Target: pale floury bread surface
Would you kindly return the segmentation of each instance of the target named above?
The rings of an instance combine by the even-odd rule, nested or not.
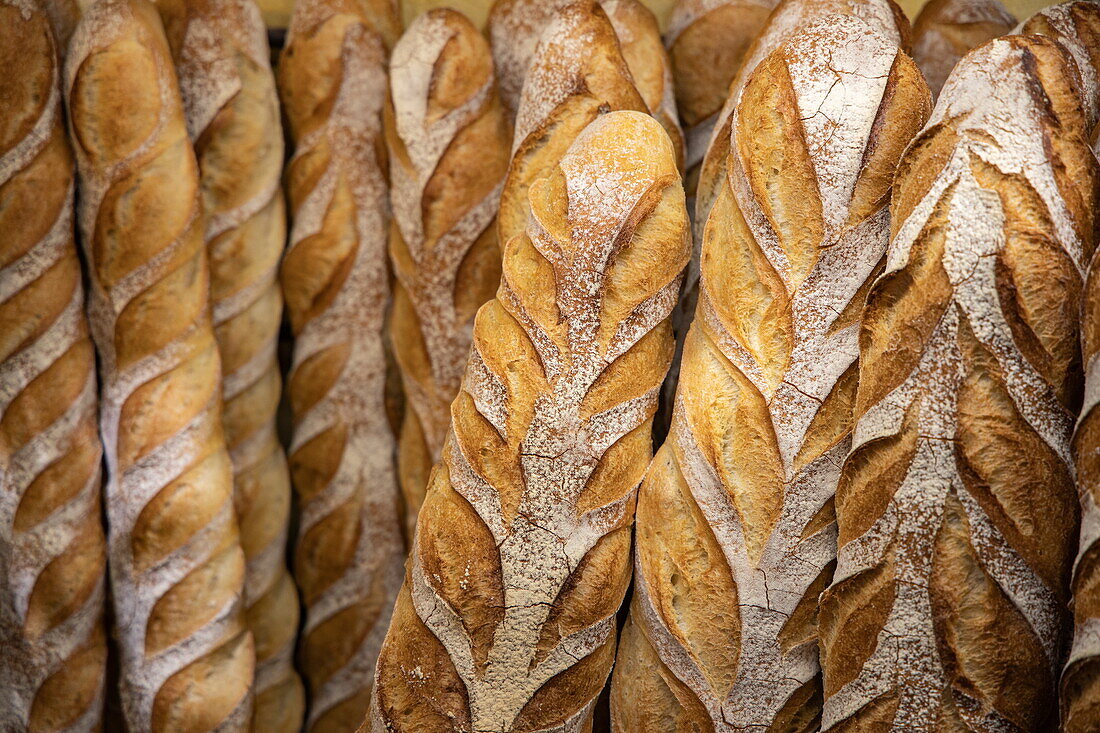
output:
[[[472,352],[461,391],[452,408],[452,430],[429,485],[406,578],[381,657],[369,731],[588,731],[595,701],[611,668],[615,645],[615,615],[630,582],[630,537],[635,491],[651,455],[650,429],[659,387],[673,353],[670,314],[689,253],[686,210],[672,146],[660,125],[642,112],[614,112],[600,117],[583,131],[557,165],[530,188],[531,217],[526,231],[505,244],[501,290],[477,315]]]
[[[931,0],[922,9],[913,24],[913,57],[924,74],[933,94],[937,95],[957,61],[970,50],[993,38],[1009,33],[1017,21],[999,0]]]
[[[399,477],[406,506],[407,537],[411,538],[432,466],[439,457],[450,423],[450,404],[458,392],[470,345],[472,324],[477,308],[494,296],[500,277],[500,253],[495,224],[502,183],[509,163],[511,136],[506,114],[497,94],[489,45],[465,16],[451,10],[434,9],[416,18],[395,48],[390,67],[391,102],[386,111],[386,138],[389,151],[393,219],[390,232],[390,257],[395,276],[390,335],[402,378],[406,402],[399,447]]]
[[[75,30],[66,64],[66,93],[79,174],[81,235],[90,272],[90,322],[99,355],[101,386],[100,424],[107,464],[106,507],[112,599],[121,666],[121,701],[128,729],[141,731],[248,730],[252,709],[253,641],[245,626],[242,601],[245,566],[232,499],[232,469],[222,430],[220,363],[211,320],[199,177],[168,46],[155,8],[143,0],[101,0],[86,10]]]
[[[885,273],[872,288],[863,320],[853,448],[836,495],[840,550],[833,584],[822,598],[820,619],[825,691],[825,730],[914,730],[1050,731],[1056,727],[1056,680],[1065,650],[1069,575],[1077,539],[1077,501],[1069,440],[1081,395],[1078,317],[1084,271],[1095,246],[1098,169],[1084,133],[1085,120],[1066,56],[1052,41],[1034,36],[1010,36],[985,44],[961,59],[943,89],[932,118],[902,159],[891,202],[892,236]]]
[[[817,657],[817,597],[830,580],[837,542],[832,498],[848,448],[857,370],[859,316],[872,276],[880,270],[889,235],[888,190],[904,148],[927,119],[932,102],[919,70],[896,43],[854,16],[833,15],[800,32],[763,59],[745,86],[731,123],[732,139],[724,180],[704,234],[701,297],[683,356],[672,430],[639,489],[634,598],[613,681],[612,714],[616,730],[814,731],[820,722],[821,686]]]
[[[0,127],[0,650],[0,730],[91,731],[100,729],[105,689],[106,637],[103,624],[106,551],[100,509],[102,449],[97,428],[97,388],[94,351],[86,321],[81,270],[74,237],[73,194],[74,164],[66,133],[60,91],[60,61],[47,14],[39,6],[0,0]]]
[[[404,546],[394,463],[395,445],[385,408],[384,321],[389,292],[386,256],[388,213],[382,113],[386,95],[385,48],[356,0],[299,0],[278,69],[279,88],[294,150],[285,175],[292,225],[289,245],[282,268],[282,286],[295,339],[293,364],[287,387],[295,422],[289,460],[300,511],[294,566],[306,612],[299,658],[311,692],[307,729],[315,732],[352,730],[362,721],[368,707],[375,660],[401,580]]]
[[[555,167],[580,132],[595,118],[606,111],[626,110],[647,111],[645,103],[634,84],[612,25],[597,2],[578,2],[566,6],[548,22],[531,64],[516,118],[513,143],[513,155],[502,193],[498,222],[498,235],[501,246],[526,230],[529,210],[528,190],[534,181]]]
[[[157,0],[177,69],[189,134],[196,149],[204,207],[206,247],[210,264],[212,313],[223,371],[223,424],[234,471],[234,499],[246,561],[245,597],[247,622],[254,637],[257,660],[253,728],[264,731],[299,731],[305,702],[302,687],[292,662],[299,617],[297,592],[286,566],[287,527],[290,510],[290,487],[286,459],[275,432],[275,415],[282,390],[276,353],[283,303],[276,276],[287,233],[281,181],[284,144],[265,28],[254,0]]]
[[[677,115],[671,64],[662,43],[658,24],[651,11],[638,0],[578,0],[581,5],[600,5],[612,23],[620,49],[635,85],[651,113],[665,128],[677,149],[678,162],[682,165],[684,142]],[[533,64],[538,46],[548,26],[557,14],[575,0],[496,0],[490,13],[489,31],[502,99],[513,117],[519,109],[526,77]]]
[[[730,143],[730,121],[740,95],[740,90],[760,62],[783,43],[803,29],[827,16],[837,14],[850,14],[868,23],[874,31],[899,44],[905,52],[909,47],[909,25],[903,13],[893,0],[781,0],[775,7],[758,36],[743,56],[741,67],[734,78],[725,102],[714,123],[709,145],[700,168],[696,194],[693,230],[696,242],[701,242],[708,215],[721,187]]]

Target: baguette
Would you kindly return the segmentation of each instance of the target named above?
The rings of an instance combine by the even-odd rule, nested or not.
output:
[[[1013,32],[1018,34],[1047,36],[1060,43],[1069,54],[1078,74],[1080,84],[1079,93],[1084,104],[1094,149],[1100,155],[1100,4],[1092,0],[1074,0],[1058,5],[1053,5],[1041,11],[1022,23]]]
[[[707,218],[726,177],[724,172],[730,144],[730,121],[740,96],[740,90],[761,61],[788,39],[822,18],[832,15],[852,15],[868,23],[875,32],[898,44],[904,52],[909,50],[909,26],[903,12],[892,0],[779,0],[759,35],[744,55],[741,67],[734,79],[724,104],[715,121],[711,139],[700,168],[696,195],[693,231],[696,242],[702,242]]]
[[[613,681],[612,714],[616,730],[815,731],[820,722],[821,684],[817,657],[817,598],[830,579],[836,548],[833,496],[849,444],[855,382],[859,316],[869,283],[880,267],[889,236],[888,193],[898,160],[931,111],[930,95],[916,64],[888,39],[854,16],[828,16],[785,42],[756,67],[731,121],[731,151],[723,184],[705,231],[702,282],[697,314],[685,348],[672,430],[639,489],[636,531],[635,594]]]
[[[0,514],[0,716],[0,731],[91,731],[100,729],[105,687],[106,638],[104,627],[106,549],[100,511],[102,449],[96,425],[97,402],[94,352],[85,316],[81,271],[73,231],[73,159],[66,136],[60,94],[60,60],[47,15],[39,5],[0,1],[0,101]]]
[[[926,730],[1053,731],[1056,672],[1063,659],[1069,576],[1076,541],[1078,513],[1069,437],[1081,397],[1078,314],[1084,268],[1094,252],[1100,171],[1084,137],[1084,117],[1067,60],[1056,43],[1036,36],[1006,36],[965,55],[948,79],[929,123],[910,147],[899,168],[891,204],[892,234],[885,273],[873,286],[863,318],[853,443],[836,496],[840,548],[833,584],[821,599],[820,621],[825,691],[824,730]]]
[[[439,457],[450,423],[449,405],[457,394],[470,346],[472,321],[478,307],[492,298],[500,278],[500,249],[496,237],[495,220],[503,179],[509,163],[510,129],[496,89],[489,45],[465,16],[448,9],[434,9],[415,20],[395,48],[391,66],[391,103],[386,107],[385,128],[390,161],[391,199],[393,214],[389,248],[395,274],[391,337],[407,400],[399,443],[399,477],[405,501],[407,536],[412,537],[432,465]]]
[[[285,239],[285,210],[280,183],[284,146],[266,33],[260,14],[252,0],[157,0],[176,64],[188,127],[198,160],[205,216],[205,239],[210,266],[213,319],[222,365],[224,409],[223,424],[234,472],[234,499],[246,561],[245,590],[246,618],[255,640],[257,662],[253,727],[257,731],[299,731],[304,711],[304,691],[291,663],[299,617],[297,591],[285,565],[290,489],[286,460],[275,432],[275,417],[282,383],[276,353],[283,304],[276,277]]]
[[[389,294],[386,254],[388,215],[382,112],[386,95],[385,49],[357,0],[298,0],[290,25],[287,45],[279,65],[279,86],[294,151],[285,176],[293,226],[282,270],[282,286],[295,341],[288,391],[295,422],[289,462],[301,512],[294,565],[306,612],[299,657],[312,694],[307,729],[315,733],[353,730],[367,713],[374,665],[401,579],[404,550],[394,460],[395,445],[385,407],[384,317]]]
[[[512,159],[502,192],[498,223],[498,239],[502,246],[526,230],[528,219],[528,190],[534,181],[555,168],[578,134],[592,121],[607,111],[625,110],[646,111],[647,106],[635,86],[609,19],[598,3],[586,1],[566,5],[547,25],[531,64],[516,118]]]
[[[993,38],[1009,33],[1017,21],[999,0],[931,0],[922,9],[913,25],[913,57],[922,71],[934,95],[938,95],[951,70],[962,56],[972,49]]]
[[[474,344],[461,391],[452,408],[452,427],[441,461],[433,472],[402,591],[380,659],[371,723],[373,731],[557,731],[569,733],[591,730],[593,706],[611,668],[615,644],[615,615],[630,581],[630,536],[636,487],[651,456],[650,429],[660,384],[673,353],[670,314],[690,252],[686,211],[672,145],[657,122],[639,112],[614,112],[600,117],[579,135],[557,166],[530,188],[531,219],[525,233],[510,240],[504,250],[504,274],[497,298],[481,308],[474,326]]]
[[[659,26],[652,13],[638,0],[601,0],[599,4],[611,22],[631,79],[652,115],[664,126],[676,148],[678,165],[682,169],[684,141],[677,114],[670,61],[661,41]],[[489,28],[497,76],[505,106],[513,116],[518,112],[526,77],[533,64],[539,42],[550,23],[559,12],[577,0],[496,0],[490,14]],[[580,0],[588,5],[592,0]]]
[[[102,378],[100,420],[107,465],[106,507],[111,585],[121,666],[121,702],[128,729],[136,731],[248,730],[252,710],[253,640],[244,623],[242,596],[245,566],[232,499],[232,471],[222,429],[220,365],[209,306],[209,275],[203,239],[199,177],[168,47],[157,11],[146,0],[100,0],[86,10],[75,30],[66,64],[65,86],[80,183],[79,223],[90,274],[90,317]]]
[[[1081,520],[1080,540],[1072,581],[1074,624],[1072,646],[1061,679],[1062,730],[1068,733],[1090,733],[1100,717],[1100,567],[1096,564],[1100,556],[1100,465],[1097,454],[1100,432],[1097,388],[1100,383],[1097,355],[1100,347],[1100,270],[1094,253],[1085,282],[1081,317],[1083,363],[1085,375],[1084,401],[1074,435],[1073,449],[1077,474]],[[1068,52],[1068,57],[1076,67],[1081,85],[1079,91],[1090,127],[1094,152],[1098,151],[1097,119],[1100,114],[1096,72],[1100,64],[1100,6],[1092,2],[1071,2],[1047,8],[1021,24],[1017,32],[1049,36],[1058,41]]]

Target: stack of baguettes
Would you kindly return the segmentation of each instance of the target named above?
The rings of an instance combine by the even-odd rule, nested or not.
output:
[[[255,0],[113,0],[73,1],[0,0],[0,730],[534,732],[838,731],[1100,731],[1100,269],[1093,269],[1100,226],[1100,3],[1074,0],[1015,23],[996,0],[936,0],[911,27],[891,0],[679,0],[665,38],[640,0],[496,0],[484,35],[458,10],[432,9],[402,29],[397,0],[299,0],[274,71]],[[652,427],[662,393],[673,420],[654,457]],[[285,375],[276,358],[284,316],[291,346]],[[275,417],[285,395],[289,419],[283,447]],[[680,341],[683,365],[666,379]]]

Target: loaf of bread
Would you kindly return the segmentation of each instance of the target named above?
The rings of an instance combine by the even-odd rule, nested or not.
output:
[[[68,43],[80,15],[80,7],[77,0],[37,0],[49,16],[59,54],[63,59],[67,51]]]
[[[829,15],[852,15],[868,23],[875,32],[897,43],[904,52],[909,50],[909,25],[901,9],[891,0],[781,0],[772,12],[759,35],[744,55],[741,67],[734,78],[725,102],[714,123],[711,139],[699,171],[693,225],[695,241],[702,242],[707,218],[724,181],[726,161],[730,147],[730,121],[739,99],[741,88],[761,61],[788,39],[810,25]]]
[[[290,485],[285,456],[276,436],[275,415],[282,389],[276,353],[283,303],[276,276],[285,241],[285,208],[280,184],[284,144],[265,28],[254,0],[156,0],[176,65],[188,127],[198,160],[205,219],[205,238],[210,268],[213,320],[222,364],[224,405],[223,424],[234,472],[234,499],[246,561],[245,597],[247,622],[255,640],[256,664],[254,730],[298,732],[304,712],[304,692],[292,665],[299,616],[297,591],[286,567],[286,548],[290,503]]]
[[[624,59],[614,30],[606,14],[597,3],[585,1],[569,4],[551,19],[544,32],[531,64],[516,118],[512,159],[502,192],[498,223],[498,237],[503,248],[512,237],[524,233],[528,223],[528,190],[534,181],[557,167],[562,156],[584,128],[598,116],[608,111],[622,110],[647,111],[647,106],[636,88]]]
[[[1019,25],[1014,32],[1020,34],[1048,36],[1061,44],[1068,53],[1077,71],[1080,85],[1079,92],[1084,103],[1095,151],[1100,152],[1100,3],[1090,0],[1073,0],[1062,4],[1049,6]]]
[[[233,503],[232,467],[223,435],[220,362],[211,319],[199,176],[167,42],[156,9],[145,0],[100,0],[86,10],[75,30],[66,64],[65,85],[80,186],[79,222],[90,275],[90,322],[99,357],[101,384],[100,426],[107,464],[106,508],[111,586],[121,668],[121,701],[128,729],[135,731],[248,730],[252,711],[253,645],[243,614],[244,561]]]
[[[1057,671],[1063,660],[1070,570],[1077,541],[1078,510],[1069,440],[1081,395],[1078,316],[1084,269],[1094,252],[1100,171],[1084,136],[1085,120],[1065,53],[1052,41],[1036,36],[1007,36],[974,49],[954,67],[928,125],[911,145],[899,167],[891,204],[892,234],[885,273],[870,290],[862,328],[853,445],[835,498],[840,547],[833,585],[822,597],[820,615],[825,697],[824,730],[917,730],[1054,731]]]
[[[726,730],[816,731],[820,722],[821,686],[817,653],[817,599],[831,577],[836,548],[833,496],[848,449],[857,369],[859,317],[869,284],[881,267],[889,236],[888,194],[902,151],[929,116],[932,101],[918,68],[897,44],[852,15],[834,15],[799,32],[761,61],[745,86],[731,122],[731,150],[721,188],[705,231],[700,301],[684,351],[672,430],[638,491],[635,592],[612,686],[612,717],[619,731]]]
[[[531,216],[526,232],[506,242],[499,294],[479,311],[462,389],[452,408],[452,429],[428,488],[407,573],[380,659],[369,731],[557,731],[575,733],[591,730],[592,708],[611,668],[615,646],[615,615],[630,582],[630,540],[635,491],[651,455],[650,429],[659,387],[673,353],[670,314],[690,252],[686,211],[673,147],[660,125],[643,112],[614,112],[600,117],[580,134],[556,166],[530,188]]]
[[[993,38],[1009,33],[1017,21],[999,0],[931,0],[922,8],[913,25],[913,57],[924,74],[934,95],[938,95],[946,79],[958,60],[970,50]]]
[[[311,693],[307,729],[315,733],[351,731],[361,723],[368,709],[374,665],[401,581],[404,550],[395,467],[395,443],[385,409],[384,321],[389,292],[386,252],[388,221],[385,145],[382,130],[382,113],[387,91],[385,47],[358,0],[298,0],[278,69],[279,88],[294,150],[285,176],[292,223],[289,246],[282,268],[282,287],[294,335],[293,365],[287,387],[295,421],[289,461],[300,512],[294,565],[306,612],[300,659]]]
[[[489,44],[465,16],[450,9],[433,9],[415,19],[395,48],[390,67],[391,104],[387,108],[385,131],[390,163],[392,221],[389,250],[395,276],[391,337],[407,400],[399,443],[399,478],[406,505],[407,536],[411,538],[432,466],[439,457],[450,423],[450,404],[458,393],[470,346],[472,321],[478,307],[493,297],[500,279],[500,253],[495,224],[502,182],[509,163],[511,132],[496,87]]]
[[[671,65],[661,40],[658,24],[652,13],[638,0],[600,0],[599,4],[610,20],[633,82],[652,115],[664,126],[675,146],[678,163],[682,166],[684,142],[677,115]],[[490,13],[489,29],[501,95],[511,115],[515,115],[519,109],[523,88],[528,71],[532,68],[539,42],[551,21],[564,8],[574,2],[586,5],[597,4],[590,0],[496,0]]]
[[[100,511],[102,449],[98,433],[95,358],[85,315],[81,270],[73,232],[73,160],[67,139],[60,95],[60,60],[47,14],[39,5],[0,0],[0,153],[0,651],[0,731],[91,731],[100,729],[105,689],[106,641],[104,619],[106,549]]]

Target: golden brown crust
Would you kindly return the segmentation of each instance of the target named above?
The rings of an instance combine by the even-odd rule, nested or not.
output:
[[[81,271],[73,231],[73,159],[66,136],[60,93],[60,61],[47,14],[37,7],[2,0],[0,8],[0,130],[0,542],[0,731],[96,731],[101,724],[105,684],[104,598],[106,554],[100,507],[102,449],[96,423],[97,404],[94,351],[86,323]]]
[[[599,4],[610,20],[633,83],[653,116],[664,126],[675,146],[678,164],[682,169],[684,141],[676,110],[671,64],[662,42],[658,23],[652,12],[638,0],[599,0]],[[527,76],[546,28],[560,11],[578,0],[496,0],[491,11],[489,27],[496,70],[504,103],[512,117],[517,114]],[[580,0],[581,4],[592,4],[591,0]]]
[[[108,467],[106,498],[111,579],[122,668],[122,704],[128,727],[137,730],[246,730],[252,713],[253,644],[242,614],[244,563],[233,505],[231,465],[222,430],[220,366],[209,309],[209,280],[203,236],[198,170],[187,132],[176,79],[161,22],[153,6],[143,0],[101,0],[86,11],[75,30],[66,67],[66,89],[81,186],[80,222],[90,273],[91,328],[99,351],[102,383],[100,423]]]
[[[605,13],[596,2],[578,2],[565,7],[548,25],[532,60],[517,114],[512,159],[502,193],[498,224],[498,236],[502,246],[526,229],[528,214],[528,190],[532,182],[554,168],[581,130],[599,115],[608,111],[623,110],[647,111],[646,103],[634,85],[613,28]]]
[[[668,721],[665,730],[690,730],[701,719],[715,731],[815,731],[819,725],[822,700],[817,654],[817,598],[831,576],[837,539],[832,506],[842,460],[849,447],[859,316],[868,284],[880,268],[889,235],[887,193],[903,149],[927,118],[932,102],[919,71],[897,44],[854,16],[832,16],[794,35],[756,66],[731,121],[731,148],[721,189],[705,229],[700,300],[684,351],[672,431],[640,487],[636,525],[635,597],[630,619],[638,639],[620,651],[612,693],[612,711],[624,732],[656,730],[654,720]]]
[[[921,10],[913,25],[913,57],[922,71],[934,95],[938,95],[951,70],[962,56],[972,49],[991,39],[1010,32],[1017,21],[999,0],[930,0]]]
[[[205,239],[211,270],[211,303],[223,374],[223,423],[234,472],[234,499],[246,561],[245,599],[246,617],[255,641],[257,664],[253,728],[265,731],[299,731],[304,711],[304,691],[292,663],[299,614],[297,593],[285,564],[290,485],[285,456],[276,436],[274,420],[281,390],[276,351],[283,303],[276,276],[285,241],[285,210],[280,182],[284,144],[265,28],[253,0],[157,0],[176,65],[189,132],[198,158],[205,219]]]
[[[1065,639],[1069,573],[1076,541],[1077,509],[1069,438],[1081,390],[1077,316],[1084,267],[1095,251],[1099,169],[1083,134],[1085,120],[1065,55],[1053,42],[1034,36],[1008,36],[983,45],[963,58],[949,77],[929,124],[911,145],[899,168],[892,203],[892,236],[885,273],[871,290],[862,325],[856,429],[836,501],[840,548],[834,582],[821,601],[826,730],[922,729],[1039,731],[1054,729],[1054,692]]]
[[[781,0],[775,7],[760,33],[743,57],[742,66],[735,76],[726,100],[715,121],[706,153],[700,168],[696,196],[693,229],[696,242],[703,240],[703,229],[722,184],[725,161],[729,152],[730,122],[741,89],[759,62],[785,41],[806,27],[831,15],[852,15],[868,23],[878,33],[897,42],[903,51],[908,51],[910,29],[905,15],[893,0]]]
[[[386,261],[387,213],[385,150],[381,127],[386,85],[384,45],[355,0],[303,0],[296,5],[277,78],[294,150],[285,178],[293,225],[280,279],[295,340],[293,366],[286,385],[295,421],[289,459],[300,515],[294,565],[306,613],[299,659],[312,693],[307,725],[313,733],[350,731],[362,721],[368,706],[374,665],[400,581],[404,548],[393,459],[395,446],[387,414],[383,328],[389,289]]]
[[[396,46],[391,63],[391,94],[386,116],[386,136],[390,159],[392,219],[389,249],[395,277],[390,333],[404,386],[406,405],[399,444],[399,478],[406,505],[407,537],[412,537],[431,467],[438,458],[450,423],[450,403],[457,394],[470,345],[472,321],[478,307],[491,298],[500,280],[500,254],[495,223],[502,181],[508,165],[511,138],[507,119],[497,93],[488,44],[474,26],[456,11],[435,9],[417,18]]]
[[[555,166],[529,188],[531,219],[525,232],[506,243],[501,290],[476,316],[474,344],[459,396],[452,406],[452,429],[428,490],[403,591],[380,660],[371,722],[373,731],[555,731],[573,733],[590,730],[592,708],[610,670],[615,647],[614,620],[629,582],[630,529],[636,486],[651,455],[650,428],[659,386],[673,353],[669,316],[689,253],[686,210],[672,147],[661,126],[643,112],[605,114],[585,129]]]

